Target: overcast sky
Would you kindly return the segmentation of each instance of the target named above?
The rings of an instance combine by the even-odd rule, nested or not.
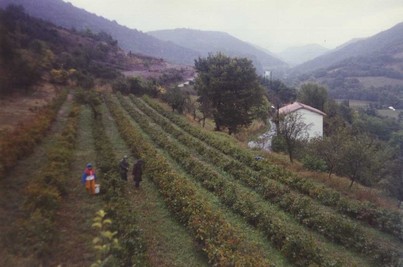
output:
[[[288,47],[315,43],[328,48],[333,48],[354,38],[367,37],[389,28],[400,22],[403,22],[403,0],[63,0],[88,11],[117,22],[130,28],[134,28],[144,32],[163,29],[186,28],[204,30],[224,31],[244,41],[252,43],[268,49],[274,52],[278,52]]]

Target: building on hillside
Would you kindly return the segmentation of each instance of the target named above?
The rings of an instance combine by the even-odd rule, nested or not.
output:
[[[270,80],[272,79],[272,72],[269,70],[265,70],[264,73],[263,77],[265,78],[263,79]]]
[[[317,109],[299,102],[295,102],[285,106],[279,109],[279,114],[287,116],[287,114],[297,112],[301,117],[303,121],[308,127],[307,131],[308,139],[311,139],[317,137],[323,137],[323,117],[327,115],[323,112]]]

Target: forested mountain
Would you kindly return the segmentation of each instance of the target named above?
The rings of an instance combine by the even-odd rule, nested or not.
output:
[[[0,8],[4,8],[10,4],[18,5],[22,5],[27,13],[31,15],[51,22],[57,25],[70,29],[74,28],[78,30],[84,30],[89,29],[96,33],[103,31],[109,34],[118,41],[120,47],[126,50],[132,52],[164,59],[171,62],[193,65],[194,59],[198,57],[198,53],[172,43],[162,41],[135,29],[130,29],[124,26],[119,25],[116,21],[111,21],[74,6],[61,0],[0,0]]]
[[[323,68],[327,68],[344,60],[354,57],[366,57],[375,55],[383,55],[398,56],[398,53],[402,52],[403,40],[403,23],[400,23],[389,29],[379,33],[371,37],[356,41],[353,42],[347,45],[341,46],[340,48],[295,67],[294,70],[303,73],[305,73]]]
[[[127,73],[163,84],[167,82],[184,80],[183,75],[188,77],[193,75],[191,68],[170,64],[161,59],[132,53],[127,53],[119,47],[118,42],[105,32],[94,33],[87,30],[83,31],[69,30],[46,21],[26,15],[22,6],[9,5],[5,10],[0,9],[0,74],[0,95],[5,95],[17,92],[26,92],[31,90],[33,86],[43,81],[64,86],[68,84],[86,88],[94,87],[96,81],[123,79],[123,73]]]
[[[250,44],[236,38],[224,32],[212,31],[206,31],[180,28],[182,29],[152,31],[147,33],[164,41],[169,41],[181,46],[185,47],[198,52],[202,56],[206,56],[211,53],[221,52],[232,57],[246,57],[252,60],[259,73],[262,75],[264,70],[273,70],[273,69],[286,67],[286,63],[277,58]]]
[[[279,53],[278,52],[278,56],[286,62],[291,65],[296,65],[301,64],[309,60],[311,60],[324,54],[330,50],[317,44],[308,44],[308,45],[292,47],[286,49]]]
[[[382,32],[369,38],[353,41],[315,59],[300,65],[292,69],[292,76],[295,84],[311,81],[318,82],[327,86],[331,95],[336,98],[345,98],[376,101],[388,105],[403,107],[403,22],[387,30]]]

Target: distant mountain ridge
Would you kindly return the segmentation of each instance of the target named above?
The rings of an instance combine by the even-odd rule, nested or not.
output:
[[[198,52],[202,56],[206,56],[210,53],[214,53],[221,52],[229,56],[246,57],[253,61],[259,72],[263,75],[263,70],[270,70],[278,68],[283,68],[287,66],[285,62],[248,43],[238,39],[225,32],[196,30],[192,29],[178,28],[179,29],[151,31],[147,33],[163,41],[168,41],[187,48]]]
[[[293,68],[289,74],[289,79],[296,86],[302,83],[309,82],[316,82],[325,85],[329,90],[330,95],[335,98],[345,98],[365,100],[378,101],[392,105],[396,105],[401,97],[398,92],[403,92],[403,22],[389,29],[381,32],[371,37],[359,40],[355,39],[325,54],[305,63]]]
[[[98,32],[103,31],[111,35],[114,39],[118,40],[119,46],[126,50],[131,52],[164,59],[168,61],[176,63],[193,65],[194,59],[198,57],[198,53],[189,49],[173,44],[175,43],[165,42],[139,31],[135,29],[130,29],[124,26],[119,25],[116,21],[111,21],[74,6],[61,0],[0,0],[0,8],[4,8],[11,4],[23,6],[26,12],[32,16],[40,18],[51,22],[56,25],[64,27],[68,29],[74,28],[78,30],[84,30],[89,29],[94,32]]]
[[[352,57],[356,57],[369,56],[375,53],[387,54],[393,51],[387,51],[399,45],[403,44],[403,23],[399,23],[390,29],[383,31],[371,37],[363,39],[354,40],[349,44],[342,45],[338,48],[314,59],[299,65],[292,69],[297,72],[305,73],[320,69],[329,67],[335,64]]]
[[[330,50],[326,48],[317,44],[308,44],[308,45],[292,47],[288,48],[277,54],[279,57],[289,64],[294,66],[305,62],[311,60],[328,52]]]

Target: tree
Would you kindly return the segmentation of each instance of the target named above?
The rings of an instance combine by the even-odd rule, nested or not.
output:
[[[329,177],[335,172],[342,156],[344,142],[346,142],[348,135],[346,131],[342,128],[337,130],[333,135],[315,139],[310,142],[311,153],[316,157],[324,161],[326,165]]]
[[[350,122],[346,121],[346,118],[343,118],[342,115],[341,109],[344,109],[340,106],[343,106],[344,108],[348,108],[344,111],[347,112],[347,110],[351,111],[350,108],[345,106],[341,104],[337,104],[334,100],[328,100],[325,104],[325,112],[327,116],[324,117],[324,134],[328,136],[335,134],[341,129],[345,128],[348,123],[351,123],[352,119],[352,115],[350,111]]]
[[[350,135],[348,139],[343,143],[341,156],[336,171],[340,175],[346,176],[351,180],[350,189],[353,185],[355,181],[370,186],[378,175],[381,168],[381,163],[377,155],[378,150],[375,141],[366,135],[362,134],[358,135]]]
[[[295,89],[293,88],[287,87],[284,83],[279,80],[275,80],[271,81],[264,80],[263,83],[267,89],[268,96],[271,103],[275,106],[277,110],[284,104],[290,103],[294,101],[295,101],[296,97],[297,94]]]
[[[171,106],[172,110],[173,111],[177,110],[179,114],[183,113],[183,111],[185,107],[186,102],[188,101],[189,97],[186,93],[182,92],[179,87],[175,87],[168,90],[164,97],[167,103]]]
[[[299,91],[298,92],[298,97],[297,97],[299,101],[305,104],[313,107],[322,111],[324,111],[324,107],[326,102],[328,98],[328,96],[326,88],[312,83],[308,83],[303,85],[302,85]]]
[[[129,92],[136,95],[140,95],[144,94],[144,88],[143,90],[142,80],[138,77],[130,77],[129,79],[128,77]]]
[[[270,101],[274,106],[274,109],[271,110],[277,113],[273,114],[270,115],[274,118],[274,122],[276,126],[277,132],[278,135],[279,124],[279,110],[282,105],[293,102],[296,98],[296,90],[292,88],[288,87],[282,82],[279,80],[273,80],[275,81],[267,80],[266,79],[262,81],[265,86],[266,86],[268,97]]]
[[[302,115],[297,112],[293,112],[285,115],[280,115],[279,127],[278,131],[280,136],[284,139],[286,148],[289,155],[290,162],[292,163],[294,158],[294,154],[297,147],[300,143],[307,139],[307,130],[309,129],[310,125],[305,124],[302,119]]]
[[[206,58],[200,58],[195,61],[195,67],[198,73],[195,84],[195,88],[199,96],[198,100],[201,104],[211,108],[212,113],[218,132],[223,127],[227,127],[230,134],[237,132],[240,126],[248,126],[256,117],[255,111],[257,107],[263,105],[264,91],[260,85],[252,61],[245,58],[231,58],[219,53],[215,55],[210,55]]]
[[[398,202],[398,207],[400,207],[403,200],[403,132],[402,130],[392,134],[392,136],[388,144],[392,151],[393,152],[389,152],[389,157],[392,159],[387,161],[388,165],[383,168],[387,171],[387,175],[380,181],[380,185],[392,196],[397,198]]]
[[[207,96],[203,96],[202,94],[197,100],[197,101],[199,104],[199,109],[202,114],[202,118],[199,119],[199,123],[202,122],[202,126],[205,127],[205,120],[208,118],[213,116],[213,110],[211,102],[207,98]]]
[[[121,77],[117,79],[112,83],[112,89],[115,91],[119,91],[124,94],[128,94],[130,92],[129,88],[129,84],[127,79],[122,77]]]

